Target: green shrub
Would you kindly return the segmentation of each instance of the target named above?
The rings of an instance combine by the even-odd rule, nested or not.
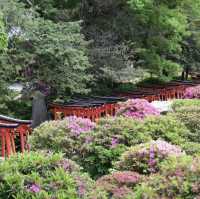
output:
[[[199,120],[200,112],[200,100],[196,99],[187,99],[185,100],[177,100],[174,102],[172,106],[174,111],[174,113],[170,114],[177,118],[177,122],[178,121],[182,123],[187,127],[189,131],[185,134],[187,142],[183,143],[182,146],[185,151],[189,154],[200,154],[200,118]]]
[[[81,161],[84,167],[91,175],[96,177],[108,173],[108,171],[112,166],[112,162],[117,160],[122,153],[127,149],[127,147],[131,146],[151,140],[151,137],[149,133],[139,131],[143,127],[143,123],[129,118],[121,117],[107,117],[109,118],[104,118],[100,120],[98,124],[94,130],[87,134],[83,134],[81,138],[85,139],[85,143],[82,148],[83,155]],[[89,142],[86,140],[90,140]]]
[[[184,198],[185,199],[192,199],[200,197],[200,160],[198,156],[198,158],[194,158],[187,156],[181,156],[183,157],[176,158],[172,157],[166,160],[160,166],[161,170],[159,174],[153,175],[146,179],[146,181],[139,185],[135,188],[135,198],[142,199],[142,198],[153,199],[157,199],[161,198],[170,199],[175,198],[180,199]]]
[[[169,115],[165,116],[157,117],[150,117],[144,120],[143,127],[140,131],[142,133],[146,134],[150,134],[153,140],[162,139],[173,144],[179,145],[185,142],[185,136],[189,134],[189,130],[185,127],[185,125],[177,120],[176,117]]]
[[[159,117],[151,117],[147,118],[143,121],[136,121],[132,119],[128,118],[119,117],[115,118],[108,118],[102,119],[95,129],[90,133],[90,137],[92,141],[87,145],[83,145],[87,148],[84,149],[84,158],[82,161],[85,168],[93,175],[97,174],[102,175],[107,173],[108,169],[112,167],[112,162],[117,160],[122,153],[130,146],[134,146],[141,143],[145,143],[152,139],[156,140],[160,138],[173,144],[180,145],[185,143],[185,137],[188,133],[188,129],[180,122],[177,122],[176,118],[171,116],[163,116]],[[112,147],[112,142],[116,146]],[[84,134],[83,136],[89,136]]]
[[[137,172],[141,174],[146,174],[155,173],[159,171],[159,166],[160,162],[161,162],[170,156],[174,156],[178,157],[183,155],[185,154],[180,147],[173,145],[161,140],[156,140],[158,141],[152,141],[148,143],[137,145],[133,147],[131,147],[120,157],[120,161],[116,162],[115,165],[116,168],[123,171],[128,171],[126,170]]]
[[[98,125],[91,131],[85,132],[75,136],[67,126],[69,123],[65,120],[61,121],[57,121],[47,122],[43,124],[38,128],[34,130],[30,139],[30,143],[33,150],[41,150],[62,151],[65,155],[65,157],[72,159],[76,161],[81,165],[93,176],[100,176],[107,173],[112,166],[112,161],[117,159],[126,149],[128,147],[137,144],[145,142],[151,140],[151,136],[148,134],[140,133],[140,129],[142,128],[142,123],[129,118],[119,117],[114,118],[110,117],[108,118],[104,118],[99,120]]]
[[[192,155],[200,155],[200,143],[192,142],[187,142],[189,141],[186,142],[181,145],[182,149],[187,153],[185,154]]]
[[[164,77],[160,78],[154,77],[149,77],[151,78],[147,78],[137,83],[137,86],[141,86],[152,85],[163,85],[171,79],[169,79]]]
[[[200,139],[198,136],[199,123],[197,121],[199,117],[194,117],[192,116],[193,114],[191,110],[191,117],[187,117],[190,115],[188,111],[187,114],[179,112],[177,113],[171,113],[165,116],[157,117],[150,117],[144,120],[144,124],[142,129],[139,131],[145,133],[146,135],[148,131],[153,140],[162,139],[170,143],[181,146],[185,152],[189,155],[198,154],[200,154],[200,143],[196,142]],[[197,122],[198,123],[196,125],[195,122]]]
[[[136,85],[130,82],[126,83],[121,83],[116,86],[115,91],[120,92],[125,92],[134,91],[136,89]]]
[[[41,150],[62,151],[66,157],[76,161],[88,172],[94,177],[103,176],[101,175],[107,174],[109,169],[112,168],[112,162],[117,161],[121,154],[126,151],[128,147],[147,142],[153,139],[156,140],[160,138],[167,141],[178,145],[185,142],[184,137],[188,130],[183,124],[177,122],[173,116],[162,116],[160,117],[155,117],[147,118],[143,121],[137,121],[130,118],[120,117],[109,117],[100,119],[98,123],[94,129],[90,131],[82,133],[78,136],[71,133],[71,129],[66,126],[69,124],[66,120],[47,122],[43,124],[33,132],[30,141],[33,150]]]
[[[178,110],[183,107],[198,106],[196,107],[200,106],[200,100],[198,99],[181,99],[177,100],[173,100],[175,101],[172,103],[172,108],[174,111],[178,111]]]
[[[71,158],[73,158],[78,157],[82,155],[81,153],[82,141],[79,136],[83,133],[86,133],[91,129],[95,127],[95,123],[91,122],[89,119],[85,119],[76,117],[68,117],[61,121],[54,121],[46,122],[44,123],[33,131],[32,135],[29,140],[32,150],[50,150],[56,152],[60,152],[60,151],[64,153],[66,157]]]
[[[174,114],[178,121],[179,121],[185,124],[185,126],[189,129],[190,133],[189,131],[187,135],[187,140],[189,141],[196,142],[200,142],[200,107],[196,106],[184,106],[180,108],[174,113]]]
[[[134,197],[134,194],[133,189],[137,183],[138,184],[142,179],[142,176],[137,173],[129,171],[125,171],[119,172],[113,172],[112,174],[108,175],[102,177],[96,181],[96,186],[93,192],[91,193],[92,199],[99,199],[96,196],[98,192],[102,192],[102,191],[106,192],[106,198],[119,199],[130,199]]]
[[[61,199],[73,199],[86,198],[93,188],[93,181],[85,174],[81,173],[80,167],[73,162],[67,159],[63,159],[62,155],[58,154],[53,155],[49,154],[43,154],[39,153],[33,153],[21,155],[17,155],[10,158],[0,163],[0,198],[3,199],[44,199],[50,198]]]

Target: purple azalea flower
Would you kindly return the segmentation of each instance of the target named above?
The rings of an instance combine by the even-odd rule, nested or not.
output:
[[[126,197],[127,195],[132,194],[132,190],[129,188],[125,186],[121,187],[114,188],[112,192],[113,192],[113,197],[115,198],[122,199]]]
[[[110,149],[111,148],[115,148],[119,143],[119,142],[118,138],[112,138],[111,143]]]
[[[132,99],[120,104],[120,107],[118,111],[117,112],[118,115],[123,115],[123,116],[132,118],[141,120],[150,115],[154,115],[156,116],[160,115],[160,114],[159,110],[158,110],[146,100],[142,99]]]
[[[33,193],[39,193],[41,190],[40,186],[34,183],[35,184],[33,184],[28,188],[28,192],[29,191]]]
[[[135,161],[137,162],[136,171],[137,169],[137,168],[142,169],[144,169],[143,172],[149,171],[150,173],[154,173],[158,171],[159,167],[158,168],[158,163],[162,162],[164,159],[170,156],[173,156],[178,157],[184,155],[185,153],[179,146],[173,145],[165,141],[161,140],[156,140],[158,141],[149,141],[151,142],[145,144],[141,144],[135,147],[134,147],[129,151],[126,154],[127,159],[129,159],[133,161],[135,165]],[[124,163],[125,162],[122,162],[127,160],[122,160],[119,165],[122,165],[123,168]],[[141,165],[137,163],[140,162],[144,163],[144,167],[142,163]]]
[[[190,87],[185,90],[184,97],[186,99],[200,98],[200,86],[193,86],[195,87]]]
[[[71,131],[72,136],[78,137],[76,136],[78,136],[82,133],[88,132],[92,130],[94,127],[95,129],[96,124],[89,119],[73,116],[69,116],[71,117],[66,117],[67,125],[67,129],[68,127]]]

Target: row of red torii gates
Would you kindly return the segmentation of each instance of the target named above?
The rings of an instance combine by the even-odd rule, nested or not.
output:
[[[63,117],[71,116],[72,115],[85,118],[89,118],[93,121],[97,121],[101,117],[107,115],[114,116],[118,107],[118,102],[122,101],[126,101],[128,99],[135,99],[139,98],[141,99],[145,99],[150,102],[155,101],[166,101],[172,99],[182,99],[184,96],[186,88],[196,86],[200,84],[198,81],[192,83],[188,82],[175,81],[162,85],[150,85],[137,88],[130,92],[122,92],[114,93],[112,97],[97,97],[81,99],[75,100],[71,102],[65,104],[61,104],[55,103],[50,104],[50,108],[54,116],[54,119],[59,119]]]
[[[59,119],[63,117],[72,116],[87,118],[91,119],[93,121],[97,121],[101,117],[108,115],[114,116],[118,107],[118,102],[127,100],[128,99],[134,99],[139,98],[148,100],[149,102],[156,101],[164,101],[172,99],[179,99],[183,98],[186,88],[196,86],[200,84],[197,80],[191,83],[174,81],[164,85],[151,85],[145,86],[135,89],[131,92],[114,93],[112,97],[96,97],[80,99],[76,99],[65,104],[51,103],[49,107],[54,116],[54,119]],[[27,142],[28,136],[31,131],[30,124],[31,126],[31,120],[22,120],[11,118],[6,116],[0,115],[0,138],[1,156],[4,157],[14,154],[18,151],[22,152],[22,153],[26,150],[30,150]],[[17,145],[16,142],[20,142]]]

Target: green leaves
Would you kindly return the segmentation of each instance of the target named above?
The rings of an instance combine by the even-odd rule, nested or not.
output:
[[[131,0],[128,2],[131,7],[132,8],[138,11],[142,11],[146,8],[153,5],[153,0]]]
[[[88,70],[91,66],[88,59],[87,50],[88,41],[86,43],[84,36],[81,32],[81,21],[67,22],[62,22],[56,23],[52,21],[38,17],[37,13],[32,8],[28,9],[22,3],[7,1],[9,2],[2,3],[2,10],[7,27],[6,27],[12,36],[9,42],[10,43],[9,48],[6,54],[2,55],[0,62],[1,65],[8,68],[6,77],[8,81],[14,81],[18,79],[25,82],[36,81],[36,82],[41,80],[50,86],[56,93],[55,98],[69,96],[75,94],[88,93],[89,89],[86,88],[87,83],[91,80],[91,76],[88,72]],[[17,19],[13,18],[13,15],[17,15]],[[28,70],[29,74],[24,73]]]
[[[141,59],[145,61],[141,66],[147,68],[150,72],[158,75],[175,76],[177,75],[181,67],[176,59],[171,58],[182,54],[182,46],[181,42],[187,37],[190,36],[188,16],[186,5],[190,4],[187,0],[183,1],[171,1],[149,0],[130,0],[129,4],[135,15],[139,23],[138,31],[141,31],[139,26],[142,26],[144,34],[141,38],[141,33],[137,44],[145,49],[144,53],[139,53]],[[190,2],[191,7],[195,7],[197,2],[194,3]]]
[[[4,22],[3,24],[1,13],[0,11],[0,51],[2,51],[6,49],[8,44],[8,37],[5,31]]]
[[[3,198],[11,199],[15,198],[20,199],[22,198],[27,199],[33,198],[34,199],[59,198],[60,199],[71,199],[88,198],[87,196],[92,190],[93,186],[93,182],[88,175],[81,172],[80,167],[73,162],[69,160],[63,158],[61,154],[55,154],[53,155],[41,153],[31,153],[22,155],[20,154],[14,156],[0,163],[0,197]]]

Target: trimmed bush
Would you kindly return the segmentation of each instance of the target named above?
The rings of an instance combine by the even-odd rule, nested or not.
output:
[[[161,140],[156,140],[158,141],[152,141],[148,143],[144,144],[142,144],[132,147],[121,156],[120,161],[119,161],[115,163],[115,167],[120,170],[126,170],[133,171],[137,172],[141,174],[146,174],[155,173],[159,171],[159,164],[165,159],[170,156],[174,156],[178,157],[184,155],[184,153],[180,147],[173,145]]]
[[[150,78],[145,78],[145,79],[137,83],[137,86],[141,86],[141,87],[145,86],[154,85],[162,85],[166,84],[169,80],[169,79],[162,77],[159,78],[155,77],[148,77]]]
[[[130,146],[141,143],[151,140],[151,136],[147,133],[140,133],[140,129],[141,129],[143,125],[140,121],[136,121],[130,118],[120,117],[109,117],[100,119],[97,126],[93,130],[89,131],[85,131],[79,134],[72,132],[72,123],[68,123],[66,119],[62,121],[57,121],[47,122],[43,124],[33,132],[29,142],[34,150],[60,151],[64,153],[65,157],[69,158],[76,161],[83,166],[85,170],[89,172],[93,176],[100,176],[107,173],[112,166],[112,161],[114,161]],[[91,130],[94,126],[92,124]]]
[[[146,100],[142,99],[132,99],[125,102],[119,103],[120,108],[119,109],[117,112],[118,117],[120,115],[131,118],[138,119],[143,119],[148,116],[153,116],[153,115],[157,116],[160,115],[160,112]]]
[[[33,153],[29,153],[31,154],[17,155],[12,157],[0,163],[0,198],[5,199],[37,199],[72,199],[87,198],[89,194],[93,188],[93,181],[85,174],[81,173],[80,167],[70,160],[66,159],[63,159],[62,155],[58,154],[53,155],[49,154]]]
[[[186,133],[186,137],[184,138],[188,141],[182,144],[183,149],[188,153],[186,154],[200,154],[200,122],[199,118],[200,112],[200,100],[196,99],[187,99],[185,100],[177,100],[173,103],[173,107],[174,113],[170,114],[173,115],[175,118],[176,116],[177,121],[182,123],[187,127],[189,131]]]

